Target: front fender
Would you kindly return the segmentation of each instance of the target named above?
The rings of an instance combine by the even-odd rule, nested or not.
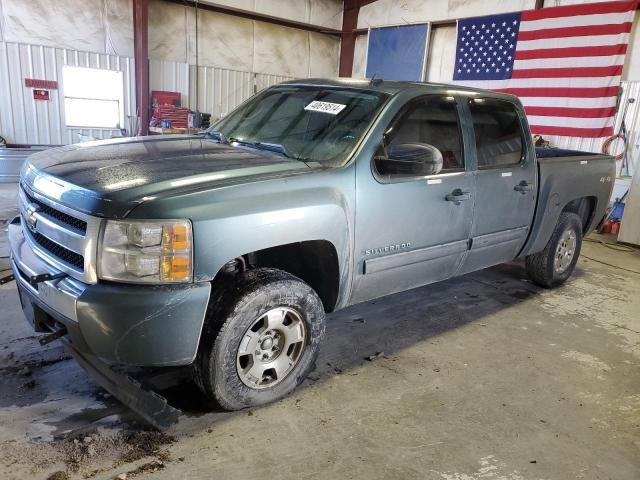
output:
[[[198,282],[212,280],[226,262],[242,255],[267,248],[298,242],[317,240],[326,240],[333,245],[338,255],[340,274],[338,305],[342,305],[350,293],[353,235],[354,178],[355,170],[352,165],[340,169],[326,170],[288,178],[275,179],[158,199],[140,205],[132,213],[131,218],[189,218],[193,222],[194,242],[194,280]]]

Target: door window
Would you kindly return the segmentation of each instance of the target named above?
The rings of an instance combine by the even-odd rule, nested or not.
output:
[[[442,156],[442,168],[436,173],[445,173],[464,170],[465,166],[461,143],[461,137],[455,98],[448,96],[440,96],[434,95],[414,99],[404,106],[392,121],[385,133],[384,151],[376,155],[375,166],[378,174],[385,177],[414,176],[423,176],[416,173],[410,166],[411,162],[405,162],[405,166],[398,166],[398,162],[389,161],[387,153],[394,151],[403,151],[405,156],[411,156],[412,151],[407,152],[408,146],[419,146],[430,145],[439,151]]]
[[[523,145],[521,123],[515,104],[506,101],[480,98],[470,100],[469,104],[474,127],[478,169],[497,168],[518,165],[523,159]]]

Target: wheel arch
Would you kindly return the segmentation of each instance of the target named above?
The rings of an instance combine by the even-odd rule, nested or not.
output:
[[[594,221],[594,215],[597,205],[597,198],[594,196],[584,196],[572,200],[566,204],[562,210],[562,212],[569,212],[576,213],[582,220],[583,235],[587,233]]]
[[[518,257],[530,255],[538,252],[544,249],[547,244],[560,217],[563,212],[570,212],[575,213],[580,217],[582,222],[583,236],[585,236],[594,229],[598,222],[597,213],[601,208],[598,202],[598,198],[590,195],[586,196],[581,196],[568,200],[560,201],[559,195],[555,194],[549,197],[549,201],[542,204],[542,210],[536,216],[533,223],[531,235]]]
[[[331,312],[336,308],[340,291],[340,263],[337,249],[331,241],[323,239],[317,239],[290,243],[252,251],[230,260],[216,275],[213,280],[213,284],[223,282],[225,275],[238,273],[238,271],[247,268],[275,268],[286,272],[299,278],[310,286],[318,295],[322,302],[325,312]]]

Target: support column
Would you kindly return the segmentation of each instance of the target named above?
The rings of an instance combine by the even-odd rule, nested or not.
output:
[[[139,131],[135,134],[148,135],[150,102],[149,93],[149,72],[148,49],[148,0],[133,0],[133,18],[135,77],[136,107],[137,113],[140,120]]]
[[[352,75],[354,56],[355,51],[356,33],[360,4],[360,0],[344,0],[343,20],[341,38],[339,73],[339,77],[351,77]]]

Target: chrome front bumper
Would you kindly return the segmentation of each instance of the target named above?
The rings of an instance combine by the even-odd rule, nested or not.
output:
[[[78,322],[76,306],[78,299],[87,287],[87,285],[68,276],[64,278],[44,281],[35,285],[28,281],[30,277],[47,273],[53,275],[62,273],[36,255],[24,235],[20,217],[16,217],[8,227],[10,248],[12,253],[11,263],[16,282],[32,296],[54,311],[73,321]]]
[[[67,340],[74,349],[96,357],[105,363],[132,366],[178,366],[192,363],[196,355],[211,290],[210,282],[156,286],[121,284],[110,282],[87,284],[68,276],[60,279],[43,281],[38,283],[30,282],[30,277],[47,273],[53,275],[62,273],[35,253],[24,232],[21,221],[18,217],[9,226],[12,266],[17,283],[24,314],[38,332],[59,330],[63,325],[68,332]]]

